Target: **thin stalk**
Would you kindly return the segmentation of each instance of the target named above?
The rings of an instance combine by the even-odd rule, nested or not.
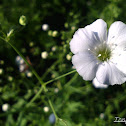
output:
[[[58,118],[58,117],[55,111],[51,101],[50,100],[49,98],[48,100],[49,104],[55,116],[57,122]]]
[[[36,100],[37,98],[41,93],[43,89],[43,85],[45,86],[50,83],[61,78],[69,75],[75,72],[76,72],[76,70],[72,70],[74,71],[71,71],[67,73],[55,78],[44,83],[43,84],[38,92],[37,92],[35,96],[31,99],[30,104]],[[45,89],[44,88],[44,90],[45,90]]]
[[[0,38],[9,44],[17,53],[18,54],[22,57],[25,62],[29,67],[32,71],[32,72],[39,81],[41,85],[41,87],[37,94],[36,94],[26,106],[27,107],[33,102],[36,100],[43,90],[46,92],[47,92],[46,87],[46,85],[54,81],[66,76],[75,72],[77,70],[74,70],[70,72],[67,73],[55,78],[44,83],[41,79],[40,77],[30,64],[28,62],[25,58],[18,50],[18,49],[13,46],[13,44],[11,44],[8,40],[8,38],[5,38],[5,39],[1,37]],[[50,100],[49,98],[48,100],[49,104],[56,118],[56,122],[58,119],[58,117],[55,111],[51,101]],[[21,114],[22,116],[22,113]]]
[[[17,53],[18,54],[22,57],[25,62],[29,67],[32,71],[33,73],[39,81],[41,84],[42,85],[44,83],[41,79],[40,77],[30,64],[28,62],[25,58],[13,45],[8,41],[7,43],[9,43],[9,44]]]
[[[76,70],[72,70],[74,71],[71,71],[67,73],[55,78],[44,83],[44,85],[46,85],[52,82],[61,78],[69,75],[75,72],[76,72]]]

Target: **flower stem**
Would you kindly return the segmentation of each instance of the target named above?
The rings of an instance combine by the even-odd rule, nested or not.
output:
[[[51,101],[48,99],[49,104],[55,116],[57,122],[58,118],[58,117],[55,111]]]
[[[40,77],[30,64],[28,62],[25,58],[17,49],[18,48],[16,48],[8,41],[7,41],[9,44],[17,53],[18,54],[22,57],[25,62],[29,67],[32,71],[33,73],[39,81],[41,84],[42,86],[44,82],[42,81]]]
[[[12,45],[6,37],[5,39],[1,37],[0,38],[9,44],[17,53],[18,54],[22,57],[25,62],[29,67],[32,71],[35,76],[39,81],[41,85],[41,87],[39,91],[37,93],[30,101],[26,106],[27,107],[33,102],[36,100],[43,90],[45,91],[43,92],[47,92],[46,87],[46,85],[54,81],[66,76],[75,72],[77,71],[75,70],[74,70],[70,72],[67,73],[55,78],[44,83],[41,79],[40,77],[30,64],[28,62],[23,55],[19,52],[17,48],[13,46],[13,43]],[[50,100],[49,98],[48,100],[49,104],[55,116],[56,120],[56,122],[59,118],[56,113],[53,106],[51,101]]]
[[[43,84],[38,92],[37,93],[31,100],[29,103],[30,104],[36,100],[37,98],[41,93],[43,89],[43,85],[45,86],[50,83],[61,78],[71,74],[75,72],[76,72],[76,70],[72,70],[74,71],[71,71],[67,73],[55,78],[44,83]]]
[[[44,83],[44,85],[46,85],[54,81],[66,76],[71,74],[75,72],[76,72],[76,70],[72,70],[74,71],[71,71],[67,73],[55,78]]]

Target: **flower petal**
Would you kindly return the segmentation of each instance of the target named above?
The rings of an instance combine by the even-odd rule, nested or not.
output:
[[[126,80],[126,75],[117,68],[113,63],[109,62],[105,62],[101,64],[100,65],[98,68],[96,75],[97,80],[101,83],[104,84],[112,85],[117,84],[121,84],[125,82]]]
[[[107,88],[109,86],[105,84],[103,84],[99,82],[98,81],[95,77],[93,80],[93,84],[95,88]]]
[[[117,50],[117,49],[113,51],[113,54],[110,60],[113,64],[114,63],[119,70],[126,74],[126,51],[124,51],[120,49]]]
[[[84,80],[91,80],[96,76],[96,72],[98,65],[97,63],[99,62],[97,61],[95,56],[89,52],[85,51],[86,52],[80,52],[76,54],[72,57],[72,62],[78,73],[82,76]]]
[[[86,28],[94,33],[97,38],[97,40],[98,38],[100,42],[105,42],[107,39],[107,25],[105,21],[101,19],[97,19],[96,21],[86,27]]]
[[[108,36],[108,44],[113,44],[118,46],[116,47],[122,47],[120,48],[126,47],[126,24],[124,24],[124,23],[120,21],[117,21],[115,22],[110,26]]]
[[[101,19],[99,19],[97,20],[91,24],[85,27],[86,28],[81,28],[76,31],[70,43],[70,47],[71,51],[75,54],[79,52],[82,52],[88,49],[89,48],[91,48],[100,43],[106,41],[107,37],[107,26],[105,22]]]

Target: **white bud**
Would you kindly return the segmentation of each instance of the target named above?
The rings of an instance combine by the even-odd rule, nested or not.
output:
[[[19,67],[19,71],[22,72],[24,71],[25,67],[24,63],[23,65],[22,63]]]
[[[53,52],[56,51],[56,46],[53,46],[52,49]]]
[[[8,110],[9,106],[7,103],[6,103],[2,105],[2,110],[5,112]]]
[[[0,74],[4,73],[3,72],[3,69],[0,68]]]
[[[104,113],[101,113],[100,116],[101,119],[105,118],[104,117]]]
[[[44,59],[46,59],[48,56],[48,52],[45,51],[41,53],[41,57]]]
[[[22,58],[20,61],[20,64],[23,64],[24,62],[24,60]]]
[[[58,93],[59,91],[58,87],[57,89],[56,87],[54,90],[55,93]]]
[[[20,16],[19,20],[19,24],[25,26],[27,22],[26,16],[22,15],[23,16]]]
[[[67,60],[71,60],[72,56],[69,54],[67,54],[66,57]]]
[[[27,77],[32,77],[32,72],[29,71],[26,73]]]
[[[49,29],[49,25],[47,24],[43,24],[42,26],[42,30],[45,31],[47,31]]]
[[[44,112],[48,112],[49,111],[49,107],[46,106],[43,108]]]
[[[19,62],[22,58],[19,56],[16,57],[16,62]]]
[[[53,31],[52,34],[53,37],[56,37],[58,33],[57,31]]]

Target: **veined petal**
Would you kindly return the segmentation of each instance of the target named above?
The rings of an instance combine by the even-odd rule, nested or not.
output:
[[[107,41],[107,25],[105,21],[101,19],[97,19],[96,21],[86,27],[86,29],[90,30],[91,31],[95,34],[95,38],[96,37],[98,41],[103,42]]]
[[[101,83],[104,84],[112,85],[117,84],[121,84],[125,82],[126,80],[126,75],[118,69],[115,65],[116,64],[114,64],[110,62],[103,62],[105,63],[101,64],[100,65],[98,68],[96,75],[97,80]]]
[[[76,31],[70,43],[70,47],[71,51],[75,54],[79,52],[82,52],[97,45],[98,44],[107,40],[107,24],[101,19],[99,19],[97,20],[91,24],[85,27],[86,28],[81,28]]]
[[[95,77],[93,80],[93,84],[95,88],[107,88],[109,86],[105,84],[103,84],[99,82],[98,81]]]
[[[124,24],[124,23],[120,21],[117,21],[115,22],[110,26],[108,34],[108,44],[112,44],[115,45],[116,44],[117,45],[116,49],[117,47],[122,48],[126,47],[126,24]]]
[[[84,80],[90,80],[94,79],[95,75],[96,77],[96,72],[98,65],[97,63],[99,62],[97,61],[95,56],[89,52],[85,52],[87,51],[83,52],[80,52],[76,54],[72,57],[72,62],[78,73],[82,76]]]
[[[114,50],[111,58],[110,61],[115,64],[117,68],[121,71],[126,74],[126,51],[124,51],[120,49],[116,50],[118,49]]]

